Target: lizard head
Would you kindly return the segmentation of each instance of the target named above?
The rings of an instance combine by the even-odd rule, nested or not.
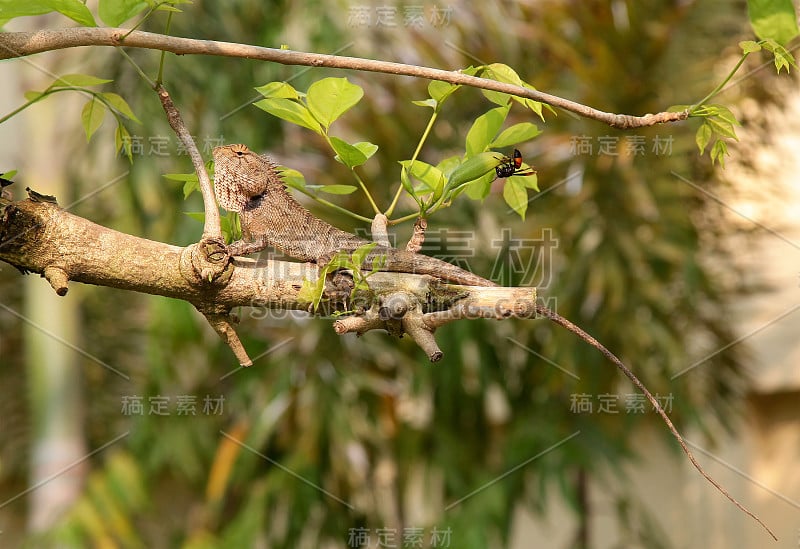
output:
[[[239,144],[214,147],[213,156],[215,166],[214,187],[218,203],[223,208],[229,211],[241,212],[252,197],[262,194],[267,191],[270,175],[273,171],[271,164],[264,158],[252,152],[246,145]]]

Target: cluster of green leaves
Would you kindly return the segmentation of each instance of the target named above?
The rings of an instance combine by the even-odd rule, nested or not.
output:
[[[691,112],[690,117],[703,117],[703,122],[696,132],[695,140],[701,155],[705,152],[710,143],[714,139],[710,152],[712,163],[718,161],[724,166],[724,157],[728,155],[728,146],[724,138],[738,140],[734,127],[740,125],[734,114],[725,105],[714,104],[695,106]],[[689,106],[679,106],[680,111],[691,107]]]
[[[378,244],[373,242],[362,245],[350,253],[342,251],[335,254],[321,269],[319,278],[315,281],[304,280],[303,285],[298,295],[299,300],[310,304],[314,310],[318,308],[324,293],[327,275],[341,269],[349,270],[353,273],[354,285],[353,291],[364,291],[369,289],[367,278],[381,270],[386,260],[386,255],[374,255],[371,260],[371,271],[365,272],[362,268],[373,250]]]
[[[359,185],[366,194],[376,213],[379,211],[364,183],[354,168],[364,164],[378,149],[377,145],[367,142],[349,143],[338,137],[330,135],[330,128],[333,123],[362,99],[364,93],[362,88],[349,82],[346,78],[325,78],[312,84],[304,94],[285,82],[272,82],[256,88],[264,97],[254,105],[279,118],[311,130],[324,138],[335,154],[335,159],[350,169]],[[315,189],[334,194],[350,194],[358,188],[350,185],[333,185],[312,188],[307,185],[301,173],[295,170],[283,170],[284,181],[290,186],[318,200]]]
[[[726,138],[736,140],[735,126],[740,125],[732,112],[726,106],[706,103],[719,93],[743,64],[748,55],[764,50],[772,55],[777,74],[785,68],[788,74],[790,67],[797,68],[796,60],[785,46],[800,33],[792,0],[748,0],[748,8],[751,25],[760,41],[747,40],[739,43],[742,55],[738,62],[723,81],[701,101],[694,105],[677,105],[669,110],[687,110],[690,117],[702,118],[703,122],[696,132],[696,143],[702,155],[713,140],[710,152],[712,163],[719,161],[724,166],[724,158],[728,153]]]
[[[482,200],[488,195],[492,181],[496,179],[495,168],[509,159],[493,150],[508,147],[533,139],[541,133],[535,124],[528,122],[517,123],[501,131],[514,102],[530,110],[543,119],[543,108],[554,112],[552,108],[535,101],[489,90],[481,90],[484,96],[496,106],[476,118],[465,136],[465,155],[445,158],[435,166],[415,159],[445,101],[461,86],[433,80],[428,87],[429,99],[413,102],[417,105],[432,108],[433,112],[427,129],[412,160],[402,162],[401,182],[404,188],[420,207],[420,215],[425,215],[451,203],[462,191],[472,200]],[[536,175],[527,177],[512,176],[505,182],[503,196],[507,204],[524,219],[528,202],[527,189],[539,190]],[[466,68],[460,72],[533,89],[531,85],[523,81],[515,71],[507,65],[496,63],[490,65]],[[416,186],[412,185],[409,175],[421,182]]]
[[[433,110],[432,115],[411,159],[401,161],[400,186],[386,214],[391,215],[403,190],[417,203],[419,211],[402,219],[428,215],[451,204],[453,199],[463,192],[473,200],[484,199],[488,194],[491,182],[496,179],[495,168],[509,158],[493,150],[519,144],[538,136],[540,131],[535,124],[524,122],[502,129],[514,101],[542,117],[546,106],[535,101],[488,90],[481,90],[485,97],[497,106],[476,118],[466,136],[464,155],[445,158],[434,166],[417,158],[446,100],[461,86],[433,80],[428,86],[429,98],[413,103]],[[312,84],[304,94],[285,82],[271,82],[256,89],[265,97],[254,104],[276,117],[310,130],[324,138],[335,154],[335,159],[348,168],[367,197],[375,213],[380,212],[367,187],[355,169],[365,163],[378,150],[378,146],[366,141],[351,143],[330,134],[331,125],[363,98],[363,89],[344,78],[325,78]],[[503,197],[523,219],[527,208],[527,189],[539,190],[537,179],[535,175],[528,177],[511,177],[506,181]],[[295,170],[283,170],[285,184],[323,203],[330,204],[320,199],[314,190],[337,194],[348,194],[359,188],[351,185],[329,185],[314,188],[306,184],[304,177]],[[495,64],[461,70],[466,74],[480,76],[533,89],[531,85],[523,81],[515,71],[506,65]],[[347,211],[363,221],[367,219]]]
[[[91,27],[98,26],[97,22],[85,3],[79,0],[0,0],[0,26],[17,17],[41,15],[52,13],[59,13],[84,26]],[[176,6],[181,4],[190,3],[191,0],[99,0],[98,14],[102,22],[114,28],[140,13],[147,12],[145,18],[155,11],[181,12]]]
[[[116,150],[124,153],[132,163],[131,137],[123,122],[123,118],[139,123],[140,122],[124,98],[113,92],[102,92],[94,91],[91,87],[113,82],[111,80],[83,74],[68,74],[57,78],[42,91],[29,91],[24,94],[27,102],[6,115],[0,118],[0,124],[38,102],[55,93],[67,91],[76,91],[91,96],[82,109],[81,118],[82,125],[88,142],[103,123],[106,113],[110,112],[115,118],[117,125],[115,136]]]

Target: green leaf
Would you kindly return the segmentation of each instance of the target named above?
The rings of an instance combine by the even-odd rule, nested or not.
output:
[[[349,168],[352,169],[363,164],[367,161],[367,157],[361,150],[339,138],[332,136],[330,138],[330,143],[335,152],[337,153],[336,160],[344,164]]]
[[[163,11],[175,13],[183,13],[183,11],[176,7],[172,5],[163,3],[157,5],[156,11]],[[176,0],[175,3],[191,3],[193,0]]]
[[[49,2],[41,0],[31,0],[23,2],[18,0],[0,0],[0,21],[4,22],[19,17],[41,15],[55,11],[55,9],[49,5]]]
[[[131,138],[130,134],[125,126],[118,122],[115,134],[115,141],[116,151],[121,151],[128,159],[130,163],[133,163],[133,159]]]
[[[718,160],[723,168],[724,166],[724,157],[729,154],[728,151],[726,142],[722,140],[717,140],[712,148],[710,155],[711,156],[712,164]]]
[[[169,180],[181,182],[196,181],[198,180],[196,173],[169,173],[167,174],[162,174],[164,178]]]
[[[528,200],[527,189],[516,181],[510,178],[509,178],[504,186],[503,195],[505,202],[524,220],[528,204]]]
[[[99,94],[105,101],[107,105],[127,118],[136,122],[140,122],[124,98],[117,94],[112,92],[104,92]]]
[[[428,84],[428,92],[430,96],[436,103],[436,107],[442,103],[454,92],[461,86],[441,81],[433,80]]]
[[[266,98],[254,103],[255,106],[277,117],[292,123],[311,130],[321,135],[325,135],[320,125],[305,106],[293,100],[282,98]]]
[[[239,215],[235,212],[227,212],[225,215],[221,216],[220,225],[221,230],[226,239],[226,242],[233,242],[242,238],[241,221]]]
[[[789,72],[790,67],[798,68],[796,62],[792,54],[782,46],[773,40],[765,40],[763,43],[763,48],[773,53],[775,66],[778,73],[784,68]]]
[[[194,181],[185,181],[182,191],[183,189],[184,201],[193,193],[199,190],[199,182],[196,178]]]
[[[706,124],[709,124],[713,132],[721,136],[722,136],[738,140],[733,124],[718,117],[712,117],[707,119]]]
[[[711,139],[712,133],[712,128],[708,123],[704,122],[698,130],[696,134],[696,143],[700,151],[701,156],[702,155]]]
[[[711,106],[714,108],[714,116],[718,117],[732,125],[740,126],[741,125],[732,112],[727,106],[716,104]]]
[[[24,1],[12,0],[0,0],[0,20],[6,21],[17,17],[26,16],[40,15],[56,11],[66,16],[84,26],[93,27],[97,25],[89,9],[79,0],[28,0]]]
[[[503,131],[489,146],[493,148],[500,148],[509,146],[532,139],[541,133],[537,126],[531,123],[526,122],[516,124]]]
[[[306,181],[302,173],[294,169],[280,167],[280,177],[286,186],[297,189],[303,192],[307,192]]]
[[[316,281],[312,282],[304,279],[301,288],[298,293],[298,301],[306,303],[310,303],[314,311],[319,307],[324,291],[325,277],[326,279],[325,273],[320,273],[320,277]]]
[[[308,108],[316,120],[327,129],[334,121],[360,101],[364,93],[362,88],[349,82],[346,78],[325,78],[314,83],[309,87],[306,98]]]
[[[556,111],[549,105],[544,105],[540,102],[528,98],[522,99],[521,103],[534,112],[540,119],[544,120],[543,112],[543,108],[547,108],[552,114],[556,114]],[[534,88],[532,86],[527,85],[524,87],[532,89]],[[517,100],[521,99],[517,97],[513,98]]]
[[[82,110],[81,117],[82,124],[86,134],[87,142],[91,139],[92,136],[102,124],[106,112],[106,108],[104,104],[95,98],[93,96],[84,106]]]
[[[194,173],[188,173],[184,174],[178,173],[163,174],[163,178],[174,181],[183,182],[184,184],[183,188],[184,200],[195,191],[199,190],[199,181],[197,175]]]
[[[522,86],[523,82],[515,70],[507,65],[500,63],[494,63],[486,66],[486,77],[497,81]]]
[[[101,20],[108,25],[112,27],[117,27],[135,15],[148,9],[148,3],[142,0],[100,0],[98,12]]]
[[[435,109],[437,108],[437,101],[431,98],[427,98],[429,99],[412,101],[412,104],[419,106],[428,107]]]
[[[14,176],[18,173],[18,170],[12,170],[4,173],[0,173],[0,178],[3,178],[8,180],[12,180]]]
[[[351,255],[351,259],[353,264],[359,267],[364,264],[367,257],[378,244],[375,242],[371,242],[358,247],[354,250]]]
[[[508,180],[512,180],[526,188],[535,190],[539,192],[538,181],[538,176],[534,173],[535,174],[524,176],[513,176]]]
[[[489,101],[500,106],[504,106],[508,105],[511,100],[512,96],[508,94],[491,90],[482,89],[481,92]]]
[[[271,82],[262,86],[254,88],[265,97],[274,98],[297,99],[299,98],[298,93],[291,85],[285,82]]]
[[[437,168],[419,160],[412,161],[407,160],[399,162],[411,175],[424,184],[426,188],[426,192],[434,192],[442,188],[445,182],[444,174]]]
[[[367,159],[371,158],[379,148],[379,146],[369,142],[358,142],[353,144],[353,146],[363,153]]]
[[[203,212],[184,212],[184,214],[191,218],[202,223],[204,223],[205,219],[205,213]]]
[[[491,188],[491,184],[495,180],[494,173],[488,173],[483,176],[458,189],[454,189],[453,196],[456,196],[462,189],[468,197],[473,200],[484,200],[488,195]]]
[[[91,27],[98,26],[89,9],[79,0],[49,0],[48,3],[57,11],[84,26]]]
[[[350,253],[343,251],[339,251],[327,262],[324,268],[325,272],[331,272],[337,269],[349,269],[353,270],[357,267],[352,261]]]
[[[450,174],[447,185],[447,190],[454,191],[463,185],[488,175],[491,175],[493,179],[495,174],[495,169],[502,161],[502,156],[494,152],[484,152],[467,159]]]
[[[466,141],[466,151],[468,157],[484,152],[494,139],[507,116],[509,111],[509,106],[493,108],[477,118],[474,122],[467,134]]]
[[[738,43],[744,54],[748,54],[756,52],[762,49],[761,45],[754,41],[742,41]]]
[[[32,102],[46,95],[44,92],[34,91],[26,91],[24,94],[25,99],[29,101],[30,102]]]
[[[508,66],[500,63],[496,63],[487,66],[486,73],[486,77],[502,82],[520,86],[528,89],[535,90],[533,86],[522,80],[516,72]],[[524,98],[516,96],[509,96],[512,100],[520,104],[533,111],[538,116],[543,120],[543,108],[547,107],[549,111],[555,114],[555,110],[549,106],[528,98]],[[492,92],[498,95],[491,97],[485,93],[486,97],[495,102],[500,101],[503,94],[498,94],[498,92]]]
[[[359,188],[351,185],[337,184],[332,184],[330,185],[323,185],[319,187],[320,191],[330,194],[343,195],[351,194]]]
[[[422,201],[418,195],[416,190],[411,183],[408,170],[404,167],[402,167],[401,172],[401,183],[403,187],[406,191],[417,203],[422,208]]]
[[[792,0],[748,0],[748,13],[755,35],[764,40],[772,39],[784,47],[799,33],[797,19]]]
[[[436,166],[439,170],[449,178],[450,174],[462,163],[461,157],[457,155],[452,155],[454,156],[447,157],[441,160]]]
[[[85,87],[103,84],[112,82],[114,80],[101,78],[90,75],[75,73],[77,74],[69,74],[58,77],[49,87]]]

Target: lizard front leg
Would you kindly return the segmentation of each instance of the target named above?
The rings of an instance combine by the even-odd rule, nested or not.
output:
[[[256,237],[255,240],[246,240],[242,239],[231,243],[228,247],[228,251],[231,256],[243,256],[258,252],[266,248],[268,244],[266,237],[260,236],[262,237]]]

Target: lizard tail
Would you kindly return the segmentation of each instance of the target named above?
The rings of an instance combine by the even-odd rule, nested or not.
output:
[[[437,277],[448,282],[470,286],[497,286],[497,284],[489,280],[462,269],[454,265],[433,257],[401,250],[391,249],[391,253],[385,254],[386,262],[382,270],[394,272],[404,272],[429,275]],[[374,251],[377,255],[385,251],[379,246]]]

